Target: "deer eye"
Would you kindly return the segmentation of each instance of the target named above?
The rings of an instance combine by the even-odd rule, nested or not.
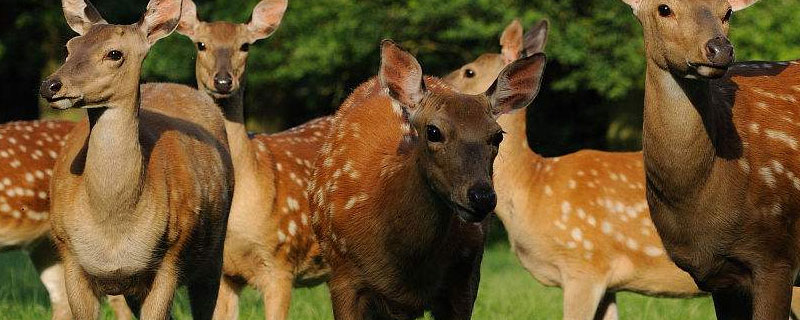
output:
[[[118,61],[123,58],[122,57],[123,55],[121,51],[117,50],[110,50],[106,55],[107,58],[114,61]]]
[[[203,42],[197,42],[196,44],[198,51],[204,51],[206,48],[206,44]]]
[[[466,69],[464,73],[464,76],[468,78],[473,78],[475,76],[475,72],[471,69]]]
[[[662,17],[668,17],[672,15],[673,13],[670,7],[664,4],[663,4],[658,7],[658,9],[659,15]]]
[[[732,9],[728,9],[728,12],[727,10],[726,14],[723,19],[723,22],[728,22],[732,16],[732,12],[733,13]]]
[[[501,131],[494,134],[491,139],[491,144],[496,147],[499,147],[500,143],[503,141],[505,132]]]
[[[426,136],[428,141],[433,142],[441,142],[445,139],[444,138],[440,130],[440,129],[435,126],[429,124],[426,128]]]
[[[240,51],[247,52],[249,49],[249,43],[245,43],[241,45],[240,50]]]

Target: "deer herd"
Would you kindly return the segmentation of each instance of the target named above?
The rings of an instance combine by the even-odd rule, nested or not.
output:
[[[118,319],[169,319],[176,289],[185,285],[195,319],[238,319],[239,296],[246,285],[260,292],[268,319],[287,319],[292,289],[328,283],[335,319],[414,319],[429,311],[435,319],[469,319],[478,295],[481,262],[493,211],[504,224],[514,253],[530,274],[544,285],[563,287],[563,319],[617,319],[616,291],[631,291],[647,295],[683,297],[711,294],[718,319],[787,319],[800,311],[800,292],[792,293],[800,268],[800,157],[800,62],[735,62],[734,48],[727,36],[731,15],[758,0],[625,0],[643,27],[646,65],[643,152],[607,152],[587,150],[549,159],[534,153],[527,144],[526,113],[542,82],[549,24],[542,20],[526,32],[516,19],[501,33],[501,53],[488,53],[441,78],[424,75],[421,62],[390,39],[380,42],[380,67],[376,75],[356,88],[334,114],[276,134],[248,134],[243,107],[249,47],[276,32],[287,10],[287,0],[260,0],[247,24],[201,21],[192,0],[150,0],[140,21],[130,25],[109,24],[88,0],[61,0],[67,25],[79,35],[67,42],[67,61],[41,84],[40,93],[53,109],[87,109],[83,121],[19,121],[0,125],[0,250],[23,249],[28,253],[50,297],[53,319],[98,319],[101,299],[107,298]],[[175,31],[191,39],[196,48],[196,89],[178,84],[140,82],[141,67],[151,45]]]

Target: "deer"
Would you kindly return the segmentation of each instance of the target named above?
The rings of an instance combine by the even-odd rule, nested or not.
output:
[[[320,118],[281,133],[249,135],[245,127],[244,98],[247,59],[250,47],[255,42],[269,37],[278,29],[287,6],[287,0],[262,0],[254,7],[250,23],[240,24],[222,21],[204,22],[198,18],[196,6],[191,0],[184,0],[183,11],[177,32],[191,39],[197,48],[196,78],[199,89],[209,95],[223,112],[228,140],[230,144],[237,186],[230,215],[224,257],[222,282],[214,319],[238,319],[238,297],[244,286],[251,285],[261,292],[267,319],[287,319],[292,288],[313,286],[325,282],[328,272],[309,222],[308,196],[305,190],[313,169],[313,163],[323,134],[328,128],[329,118]]]
[[[49,199],[49,188],[55,160],[68,134],[74,126],[74,122],[53,120],[34,120],[32,121],[15,121],[0,125],[0,251],[23,250],[31,260],[49,296],[53,320],[72,319],[64,287],[63,269],[53,243],[49,239],[50,226],[49,221],[50,204]],[[110,296],[109,301],[117,319],[131,319],[131,313],[121,296]]]
[[[800,116],[796,111],[800,97],[800,61],[772,62],[735,62],[734,48],[727,36],[733,14],[754,4],[756,0],[659,1],[649,0],[624,0],[641,23],[644,35],[646,68],[643,134],[643,159],[646,176],[646,196],[652,220],[668,254],[678,267],[690,274],[700,289],[711,293],[717,317],[721,319],[786,319],[789,314],[792,289],[798,272],[797,212],[800,207],[800,167],[796,141],[800,131]]]
[[[68,301],[74,317],[80,319],[95,319],[99,317],[98,297],[102,294],[123,295],[139,319],[169,319],[175,291],[179,285],[187,285],[193,319],[210,319],[213,314],[221,277],[222,255],[228,214],[233,196],[234,176],[221,112],[208,96],[190,87],[174,84],[139,84],[142,63],[150,47],[177,27],[181,12],[181,0],[151,0],[141,20],[131,25],[108,24],[90,2],[83,0],[64,0],[62,4],[67,23],[78,35],[67,42],[68,55],[65,63],[42,83],[40,93],[54,109],[61,110],[77,108],[86,109],[87,115],[71,132],[55,162],[51,184],[51,233],[63,263]]]
[[[330,270],[329,285],[335,319],[408,319],[421,316],[424,310],[430,310],[436,319],[470,319],[478,287],[481,261],[489,222],[486,218],[495,207],[496,198],[491,179],[493,162],[503,134],[495,120],[497,116],[527,105],[536,96],[546,58],[541,52],[514,62],[503,71],[489,90],[476,96],[458,93],[439,79],[423,75],[422,68],[414,56],[389,39],[381,42],[381,61],[378,75],[359,86],[345,101],[336,113],[319,153],[313,178],[309,186],[312,225]]]
[[[527,140],[525,110],[500,116],[498,122],[506,133],[494,165],[494,181],[499,199],[495,212],[506,228],[513,251],[531,275],[545,285],[562,287],[564,291],[563,319],[617,319],[616,292],[629,291],[652,296],[689,297],[704,295],[687,273],[679,269],[668,257],[650,218],[645,196],[645,181],[642,152],[607,152],[587,150],[552,158],[545,158],[531,150]],[[523,35],[522,25],[516,20],[506,27],[500,39],[501,53],[487,53],[445,76],[443,80],[462,92],[475,94],[485,91],[507,63],[536,52],[543,52],[547,38],[548,24],[544,19]],[[800,309],[793,307],[796,315]]]

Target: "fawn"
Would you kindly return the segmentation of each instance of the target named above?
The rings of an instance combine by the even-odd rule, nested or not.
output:
[[[469,318],[477,292],[481,259],[489,220],[484,218],[495,208],[496,199],[491,180],[492,164],[502,139],[502,132],[494,119],[499,115],[527,105],[536,95],[546,58],[540,53],[517,61],[505,69],[486,93],[471,95],[457,93],[437,78],[424,76],[417,60],[389,39],[381,43],[381,65],[378,76],[359,86],[338,109],[320,152],[310,189],[313,227],[331,269],[329,283],[335,319],[391,318],[404,319],[422,316],[424,309],[431,309],[435,318]]]
[[[800,133],[800,115],[797,110],[800,93],[800,67],[798,61],[734,63],[734,49],[727,37],[729,22],[734,12],[752,5],[756,0],[713,0],[679,1],[625,0],[643,26],[647,62],[644,115],[643,148],[648,202],[652,219],[672,260],[691,275],[700,288],[712,294],[718,319],[786,319],[789,315],[791,295],[798,271],[797,239],[799,235],[796,223],[797,213],[800,208],[800,169],[797,138]]]
[[[74,128],[55,164],[51,188],[51,219],[53,239],[63,260],[67,293],[72,314],[79,319],[98,318],[98,298],[100,294],[122,294],[140,319],[169,319],[174,292],[179,284],[187,284],[194,319],[211,319],[219,286],[226,221],[233,193],[234,176],[221,113],[207,96],[189,87],[171,84],[139,85],[141,64],[149,49],[157,40],[170,34],[176,28],[181,12],[181,0],[151,0],[141,20],[133,25],[108,25],[88,0],[63,0],[63,10],[69,26],[80,35],[67,42],[68,56],[64,64],[42,84],[41,95],[56,109],[87,108],[88,117]]]
[[[644,193],[644,175],[641,152],[606,152],[586,150],[555,158],[544,158],[532,151],[527,144],[525,111],[499,117],[498,122],[507,134],[505,142],[500,146],[495,166],[494,180],[498,193],[497,214],[506,227],[512,247],[522,263],[537,280],[548,285],[557,285],[564,289],[564,319],[617,319],[616,295],[616,291],[631,291],[648,295],[682,297],[705,294],[699,290],[690,277],[665,256],[663,246],[650,220]],[[485,54],[448,75],[444,80],[465,93],[483,92],[508,62],[531,53],[543,51],[547,36],[547,23],[542,21],[522,36],[522,26],[516,20],[506,28],[501,38],[502,54]],[[794,313],[799,315],[797,306],[793,305]]]
[[[223,269],[224,275],[215,313],[215,319],[234,319],[238,317],[238,296],[245,284],[253,285],[262,293],[267,319],[287,319],[292,286],[311,286],[324,282],[328,271],[309,223],[308,197],[305,191],[322,135],[328,128],[328,118],[321,118],[284,132],[272,135],[261,134],[249,137],[245,127],[243,103],[248,52],[252,43],[268,37],[278,28],[287,6],[286,0],[262,0],[254,8],[251,21],[246,24],[223,22],[202,22],[198,18],[195,4],[190,0],[184,0],[183,13],[177,31],[191,39],[197,47],[196,74],[198,87],[213,98],[225,115],[225,126],[232,153],[237,186],[230,215],[228,236],[226,240]]]

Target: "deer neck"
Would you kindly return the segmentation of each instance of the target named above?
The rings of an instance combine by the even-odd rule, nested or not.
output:
[[[255,172],[257,164],[255,150],[248,135],[245,123],[243,102],[244,90],[242,86],[241,88],[226,98],[214,98],[216,104],[222,109],[224,116],[224,124],[226,131],[229,145],[234,166],[235,176],[238,182],[247,175]],[[244,86],[244,82],[240,85]]]
[[[713,123],[708,122],[709,114],[714,111],[711,102],[710,81],[678,78],[669,72],[662,69],[651,61],[647,66],[644,114],[643,151],[648,183],[648,187],[666,203],[676,205],[691,201],[708,179],[711,174],[716,154],[709,132],[715,132]]]
[[[541,173],[548,161],[531,150],[528,144],[526,128],[526,108],[499,117],[497,121],[505,132],[504,139],[500,146],[494,165],[493,179],[498,196],[498,201],[496,213],[504,222],[508,223],[513,215],[513,208],[521,208],[524,204],[514,202],[521,199],[527,199],[531,196],[527,192],[521,197],[516,197],[514,193],[523,190],[536,190],[541,189]]]
[[[140,139],[138,87],[129,105],[88,109],[88,115],[90,128],[84,173],[89,201],[94,215],[100,215],[99,219],[104,220],[127,214],[134,210],[142,193],[145,175],[143,150]]]

